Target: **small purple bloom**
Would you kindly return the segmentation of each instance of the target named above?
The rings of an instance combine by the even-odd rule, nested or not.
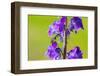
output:
[[[55,41],[53,42],[52,43],[52,47],[57,48],[57,42]]]
[[[82,53],[82,52],[78,46],[76,47],[70,51],[69,50],[69,54],[68,52],[67,55],[68,59],[82,59],[83,58]]]
[[[60,48],[56,48],[55,50],[58,54],[59,52],[60,54],[61,50]]]
[[[61,54],[60,53],[61,49],[59,48],[58,47],[57,43],[55,42],[53,42],[51,46],[48,46],[48,50],[47,50],[46,54],[50,59],[57,60],[61,58]]]
[[[59,26],[59,32],[63,32],[65,28],[65,25],[61,23]]]
[[[62,16],[62,18],[60,20],[59,31],[62,32],[65,30],[65,27],[67,19],[66,16]]]
[[[59,31],[59,27],[60,21],[58,20],[59,21],[55,21],[53,24],[54,29],[57,31]]]
[[[51,25],[50,26],[48,31],[48,35],[51,36],[54,34],[59,34],[63,33],[65,29],[66,17],[64,16],[62,17],[58,20],[56,21]]]
[[[66,29],[66,36],[69,36],[70,34],[70,33],[69,29]]]
[[[48,32],[48,35],[51,36],[57,32],[57,30],[52,26],[54,25],[50,25]]]
[[[63,23],[66,23],[66,16],[62,16],[63,17],[59,20]]]
[[[83,29],[85,28],[83,28],[82,19],[79,17],[73,17],[71,20],[69,28],[71,32],[72,31],[73,31],[74,29],[76,34],[78,30]]]

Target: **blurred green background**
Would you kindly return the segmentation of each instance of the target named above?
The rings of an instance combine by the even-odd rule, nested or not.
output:
[[[52,24],[54,21],[59,20],[60,16],[50,16],[34,15],[28,15],[28,60],[50,60],[46,57],[48,56],[45,56],[45,52],[46,52],[48,47],[50,44],[50,40],[51,40],[48,36],[48,29],[51,23]],[[67,39],[68,44],[67,45],[67,50],[70,50],[76,46],[79,46],[83,53],[83,58],[87,58],[88,56],[88,18],[86,17],[82,17],[82,21],[84,26],[84,30],[78,30],[80,31],[76,34],[73,32],[71,32],[71,34]],[[70,15],[67,20],[68,24],[71,17]],[[62,45],[63,44],[60,44],[60,48]]]

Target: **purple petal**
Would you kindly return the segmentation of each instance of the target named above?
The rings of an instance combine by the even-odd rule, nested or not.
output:
[[[71,20],[69,28],[71,32],[72,31],[75,30],[76,32],[80,29],[85,29],[83,28],[82,19],[79,17],[73,17]]]
[[[57,28],[56,30],[53,25],[51,25],[49,26],[48,35],[51,36],[57,32]]]
[[[54,34],[59,34],[64,33],[65,28],[66,18],[64,15],[63,17],[56,21],[54,21],[54,22],[49,28],[48,35],[51,36]]]
[[[74,30],[74,27],[72,23],[70,23],[69,30],[72,31]]]
[[[61,58],[61,56],[59,50],[59,49],[52,47],[54,46],[49,46],[47,51],[46,54],[50,59],[57,60]]]
[[[67,20],[66,16],[61,16],[63,17],[59,20],[63,23],[66,23],[66,18]]]
[[[65,25],[61,23],[59,26],[59,32],[60,32],[64,31],[65,27]]]
[[[49,28],[48,33],[49,37],[50,36],[54,33],[54,31],[52,24]]]
[[[66,36],[69,36],[70,34],[70,32],[67,28],[66,30]]]
[[[57,42],[55,41],[53,42],[52,43],[52,47],[57,48]]]
[[[54,29],[56,29],[58,32],[59,28],[60,21],[58,21],[60,20],[56,21],[53,23]]]
[[[67,55],[68,59],[79,59],[83,58],[82,53],[82,52],[78,46],[76,47],[70,51],[69,52]]]
[[[61,49],[60,48],[56,48],[55,51],[58,53],[60,53]]]

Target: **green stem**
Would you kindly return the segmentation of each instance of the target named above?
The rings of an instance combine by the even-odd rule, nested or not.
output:
[[[67,59],[66,58],[67,49],[66,51],[67,48],[66,43],[67,45],[67,41],[66,37],[67,39],[66,35],[66,31],[64,31],[64,48],[63,59]]]
[[[64,48],[63,59],[66,59],[67,47],[67,38],[66,31],[67,27],[66,29],[67,25],[67,21],[66,24],[65,25],[64,38]],[[65,19],[67,20],[67,18]]]

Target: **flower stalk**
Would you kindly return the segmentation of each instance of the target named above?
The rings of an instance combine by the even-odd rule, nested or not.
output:
[[[66,34],[66,31],[64,31],[64,48],[63,59],[67,59],[66,58],[67,47],[66,43],[67,45],[66,41],[67,43],[67,38],[65,34]]]
[[[66,32],[67,28],[66,30],[67,26],[67,22],[65,24],[64,37],[63,36],[64,40],[63,38],[64,42],[64,48],[63,59],[66,59],[67,47],[67,37]],[[67,17],[66,20],[67,21]]]

